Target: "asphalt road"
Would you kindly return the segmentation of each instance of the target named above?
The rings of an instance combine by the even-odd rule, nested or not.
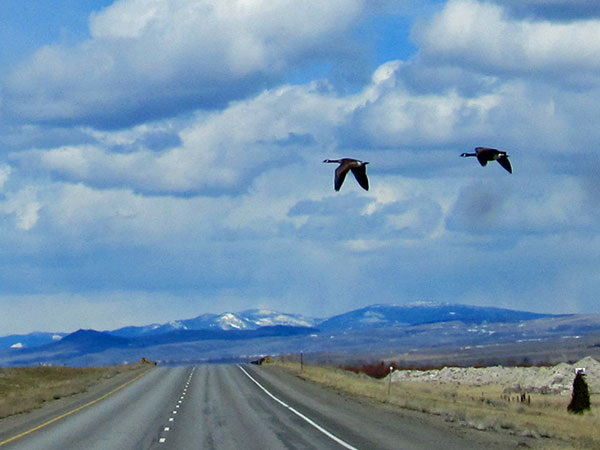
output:
[[[480,442],[468,441],[451,430],[396,413],[391,409],[352,399],[298,378],[276,368],[266,367],[226,365],[202,365],[194,367],[161,367],[104,399],[0,446],[1,450],[7,449],[48,450],[101,449],[278,449],[286,448],[305,449],[331,449],[350,448],[373,449],[473,449],[490,447]]]

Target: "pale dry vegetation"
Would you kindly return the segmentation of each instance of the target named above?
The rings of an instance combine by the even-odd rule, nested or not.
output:
[[[504,386],[497,385],[475,386],[462,384],[458,382],[449,383],[408,381],[389,383],[387,378],[378,380],[363,374],[358,374],[338,368],[304,365],[302,370],[297,362],[275,362],[302,377],[350,394],[369,397],[378,401],[390,403],[404,408],[443,417],[448,422],[471,427],[480,430],[510,433],[518,436],[538,438],[542,448],[600,448],[600,396],[597,392],[591,396],[592,411],[582,415],[574,415],[567,412],[570,396],[535,393],[527,394],[522,402],[519,394],[508,394],[504,392]],[[561,442],[557,446],[556,439]]]
[[[61,367],[57,366],[37,367],[0,368],[0,419],[12,415],[27,412],[42,406],[45,402],[58,399],[87,391],[91,387],[124,372],[141,370],[142,365],[137,364],[102,367],[82,368]]]

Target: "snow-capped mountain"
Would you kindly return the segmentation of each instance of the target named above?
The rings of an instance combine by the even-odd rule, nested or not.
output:
[[[310,327],[315,326],[317,320],[313,318],[307,318],[303,316],[294,314],[290,314],[261,309],[252,309],[241,313],[242,317],[254,327],[273,326],[279,325],[290,326],[301,326]]]
[[[266,326],[292,326],[311,327],[315,325],[316,319],[308,318],[294,314],[289,314],[268,310],[260,309],[254,309],[236,313],[228,312],[221,314],[203,314],[194,318],[190,319],[172,321],[164,324],[155,324],[137,327],[132,326],[110,331],[112,335],[127,337],[134,337],[156,335],[177,330],[254,330]]]

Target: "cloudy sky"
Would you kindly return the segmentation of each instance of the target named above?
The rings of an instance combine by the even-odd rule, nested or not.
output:
[[[588,0],[443,1],[329,0],[87,0],[41,1],[1,0],[0,24],[0,77],[0,333],[105,329],[192,317],[203,313],[262,308],[322,317],[375,303],[448,302],[556,313],[600,312],[600,158],[600,5]],[[339,193],[333,192],[333,166],[320,161],[347,156],[369,161],[370,191],[365,192],[350,175]],[[515,172],[511,175],[495,162],[481,168],[475,159],[458,157],[480,145],[508,150]]]

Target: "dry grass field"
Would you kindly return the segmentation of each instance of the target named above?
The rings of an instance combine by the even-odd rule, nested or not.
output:
[[[567,406],[570,400],[568,395],[529,394],[530,401],[521,402],[517,394],[508,395],[504,393],[504,386],[495,385],[479,386],[466,385],[459,382],[450,383],[411,381],[389,383],[387,379],[376,379],[363,374],[357,374],[338,368],[304,365],[302,370],[297,362],[288,362],[276,361],[275,363],[303,377],[353,395],[365,396],[378,401],[390,403],[404,408],[443,417],[446,421],[484,431],[507,433],[535,438],[536,448],[571,448],[575,449],[600,448],[600,394],[593,394],[591,398],[592,410],[580,416],[567,413]]]
[[[77,368],[53,366],[43,367],[30,367],[0,368],[0,419],[12,415],[27,412],[40,407],[46,402],[84,392],[92,386],[126,371],[137,371],[142,368],[142,364],[132,364],[115,366],[84,368]]]

